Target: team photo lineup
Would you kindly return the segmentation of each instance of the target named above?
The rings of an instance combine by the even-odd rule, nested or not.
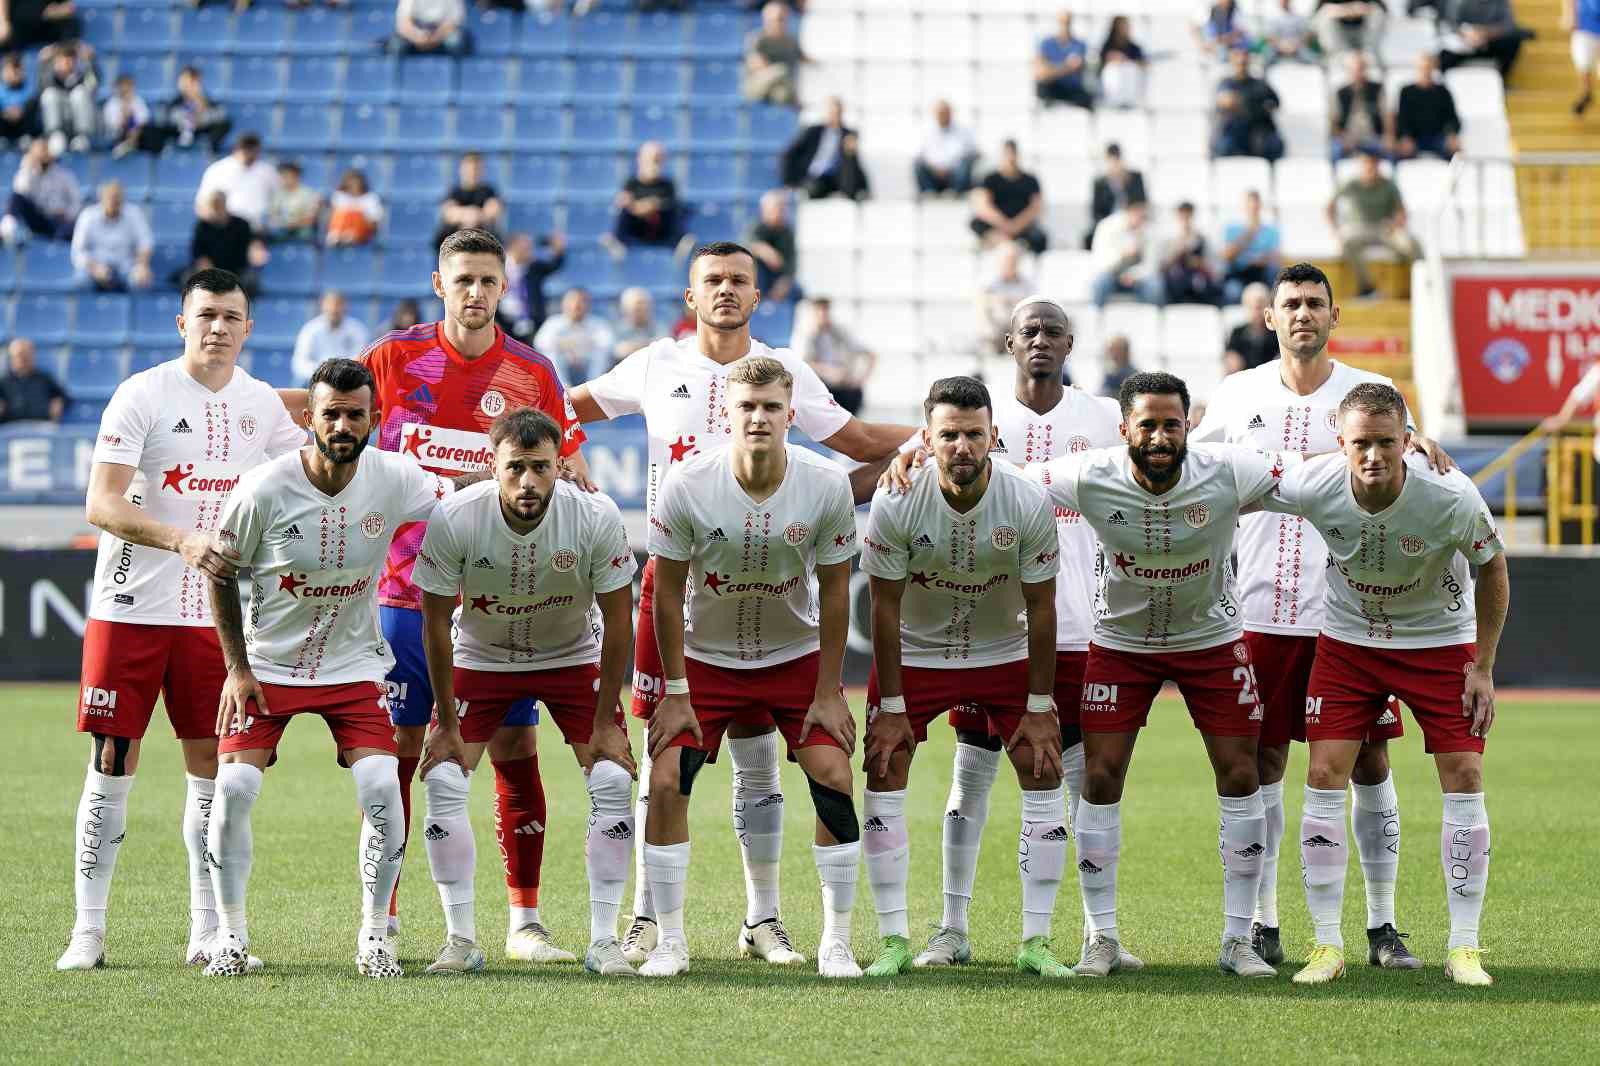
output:
[[[1328,356],[1339,308],[1329,278],[1309,263],[1281,269],[1264,314],[1280,357],[1226,379],[1193,426],[1187,385],[1168,372],[1133,373],[1113,400],[1064,384],[1074,327],[1062,304],[1040,295],[1016,303],[1005,336],[1014,376],[921,381],[923,426],[861,422],[839,405],[807,362],[751,338],[758,260],[738,243],[702,244],[688,259],[685,298],[695,332],[653,342],[594,379],[565,390],[550,360],[496,326],[506,252],[491,232],[463,228],[442,242],[432,283],[445,315],[319,364],[303,389],[275,390],[235,365],[252,329],[251,303],[237,276],[212,268],[192,275],[175,310],[182,355],[122,382],[99,427],[85,508],[102,535],[84,644],[77,729],[89,735],[89,764],[70,837],[77,918],[56,970],[93,970],[118,946],[107,915],[142,745],[159,702],[182,748],[191,928],[182,963],[211,978],[270,970],[250,949],[251,871],[295,857],[253,844],[252,811],[297,774],[292,761],[268,775],[291,717],[321,716],[356,787],[356,971],[371,978],[401,977],[398,880],[420,841],[447,931],[427,974],[470,974],[487,966],[475,919],[477,846],[469,786],[487,751],[509,912],[504,958],[529,963],[579,962],[591,975],[669,977],[692,971],[695,942],[736,929],[739,956],[835,978],[884,978],[973,960],[968,915],[992,790],[1005,761],[1021,789],[1015,969],[1042,978],[1107,978],[1144,969],[1138,926],[1118,926],[1118,893],[1159,890],[1117,875],[1134,746],[1164,683],[1176,685],[1214,773],[1222,886],[1216,975],[1324,984],[1346,974],[1342,899],[1352,847],[1365,885],[1367,963],[1404,971],[1439,963],[1454,984],[1489,985],[1479,935],[1491,851],[1482,757],[1495,717],[1494,660],[1511,595],[1500,535],[1478,489],[1416,424],[1391,382]],[[1411,950],[1395,916],[1401,818],[1388,745],[1411,716],[1443,791],[1440,860],[1449,934],[1440,961]],[[692,906],[690,808],[698,775],[723,756],[729,763],[747,912],[711,915]],[[916,851],[941,856],[943,910],[925,943],[911,933],[909,769],[930,728],[955,730],[953,777],[939,843],[918,836]],[[649,458],[643,574],[622,514],[583,460],[584,424],[642,413]],[[541,922],[538,892],[550,806],[587,806],[588,942]],[[779,908],[786,757],[806,775],[821,906],[820,941],[796,943]],[[872,669],[859,721],[843,687],[853,561],[869,581]],[[1302,960],[1282,943],[1278,875],[1286,832],[1296,833],[1312,947]],[[555,725],[584,775],[588,795],[544,795],[536,725]],[[1300,826],[1286,826],[1283,799],[1291,740],[1309,753]],[[878,925],[870,958],[852,946],[861,868]],[[1082,912],[1057,896],[1073,862]],[[791,443],[792,427],[828,451]]]

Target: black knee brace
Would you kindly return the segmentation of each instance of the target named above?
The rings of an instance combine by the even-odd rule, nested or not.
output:
[[[679,771],[680,777],[678,788],[681,794],[688,797],[691,793],[694,780],[707,761],[707,753],[698,749],[687,747],[680,747],[680,760]]]
[[[1083,742],[1083,736],[1081,726],[1076,724],[1064,724],[1060,726],[1061,736],[1061,747],[1063,752]]]
[[[126,776],[126,758],[131,742],[128,738],[107,736],[100,734],[93,734],[95,771],[114,777]],[[113,768],[108,772],[103,769],[104,749],[108,740],[112,743]]]
[[[817,816],[827,831],[841,844],[856,843],[860,838],[859,823],[851,796],[820,783],[807,775],[808,784]]]
[[[993,752],[1001,750],[1003,746],[1002,738],[982,732],[963,730],[957,730],[957,736],[958,742]]]

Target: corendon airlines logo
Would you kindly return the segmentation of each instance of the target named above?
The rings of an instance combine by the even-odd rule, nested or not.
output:
[[[552,595],[538,601],[529,603],[512,603],[502,602],[497,596],[490,594],[482,594],[471,599],[470,608],[486,615],[513,618],[529,616],[543,610],[569,606],[575,601],[572,595]]]
[[[1010,574],[996,574],[981,583],[940,577],[938,571],[933,572],[912,572],[909,577],[909,583],[932,591],[951,592],[961,595],[981,598],[997,587],[1005,585],[1009,580]]]
[[[367,590],[371,582],[370,575],[349,583],[322,583],[321,577],[314,579],[305,573],[290,573],[280,575],[279,590],[287,592],[299,601],[346,599],[361,595]]]
[[[463,473],[487,468],[492,465],[494,453],[487,434],[407,423],[401,429],[399,453],[412,457],[424,468],[437,473]]]
[[[1347,567],[1333,560],[1330,555],[1330,560],[1344,577],[1349,588],[1357,594],[1374,598],[1385,598],[1397,596],[1413,591],[1421,586],[1422,582],[1421,578],[1399,585],[1385,585],[1366,582],[1355,579]]]
[[[779,598],[786,597],[799,586],[800,576],[796,575],[782,582],[752,581],[735,580],[731,576],[713,571],[707,571],[704,580],[704,586],[718,596],[758,595]]]
[[[239,475],[223,477],[194,476],[195,464],[176,463],[173,468],[163,471],[162,491],[169,490],[180,496],[191,494],[227,495],[235,488],[239,480]]]
[[[1145,584],[1164,585],[1181,584],[1210,573],[1212,561],[1208,558],[1203,558],[1179,565],[1154,566],[1149,564],[1140,565],[1137,556],[1115,552],[1113,565],[1126,577]]]

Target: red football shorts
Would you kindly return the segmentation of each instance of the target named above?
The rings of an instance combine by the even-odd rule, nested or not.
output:
[[[78,731],[132,739],[144,738],[158,697],[162,697],[175,734],[179,740],[214,738],[220,695],[227,673],[215,628],[207,626],[149,625],[90,618],[83,635]]]
[[[1205,649],[1186,651],[1127,652],[1091,644],[1084,675],[1080,709],[1080,726],[1085,733],[1129,733],[1144,727],[1154,699],[1167,679],[1177,684],[1196,728],[1206,736],[1257,736],[1263,720],[1248,646],[1241,639]]]
[[[1245,636],[1258,682],[1263,718],[1259,742],[1261,747],[1284,747],[1292,740],[1303,743],[1306,739],[1305,717],[1307,689],[1316,653],[1317,637],[1254,632],[1246,630]],[[1369,741],[1399,739],[1404,733],[1398,702],[1390,698],[1388,704],[1389,714],[1375,722],[1365,738]]]
[[[652,555],[647,561],[642,571],[635,634],[635,665],[632,688],[631,713],[635,718],[648,719],[652,714],[664,691],[664,670],[654,632],[653,619],[653,589],[655,578],[655,560]]]
[[[1064,727],[1078,724],[1083,675],[1088,652],[1057,650],[1056,655],[1056,666],[1054,695],[1059,723]],[[988,715],[968,702],[951,708],[948,719],[951,726],[958,731],[982,733],[990,729]],[[1002,739],[1010,740],[1009,734]]]
[[[985,731],[1008,740],[1016,733],[1026,709],[1028,693],[1027,661],[1019,661],[989,666],[948,669],[902,666],[902,688],[910,723],[918,742],[926,740],[928,725],[942,714],[961,707],[965,729]],[[868,678],[867,707],[869,721],[879,710],[878,678],[875,667]]]
[[[231,732],[219,740],[219,753],[227,753],[256,749],[275,751],[290,718],[303,713],[320,715],[327,724],[341,754],[351,749],[370,748],[393,754],[397,751],[384,684],[363,682],[315,686],[289,686],[261,682],[268,707],[264,713],[252,704],[243,729]]]
[[[1464,665],[1476,659],[1475,644],[1413,649],[1360,647],[1323,635],[1318,637],[1315,661],[1308,684],[1306,729],[1309,740],[1361,740],[1387,709],[1387,697],[1392,693],[1406,703],[1421,728],[1426,753],[1484,751],[1484,738],[1469,735],[1471,719],[1463,715]]]
[[[814,652],[800,658],[773,666],[739,669],[717,666],[686,657],[686,675],[702,738],[698,745],[690,732],[679,733],[668,745],[675,747],[692,747],[715,754],[728,727],[735,722],[752,725],[774,724],[785,739],[791,752],[803,747],[824,746],[840,747],[836,740],[821,728],[813,728],[802,743],[799,737],[814,696],[820,653]]]
[[[590,663],[544,670],[505,672],[482,671],[456,667],[452,674],[463,741],[470,743],[486,743],[501,726],[512,706],[523,699],[538,699],[554,721],[568,744],[587,744],[591,741],[600,673],[598,664]],[[619,725],[626,723],[619,710],[616,718]]]

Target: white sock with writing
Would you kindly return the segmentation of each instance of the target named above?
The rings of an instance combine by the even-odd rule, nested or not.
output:
[[[246,763],[225,763],[219,766],[208,833],[207,850],[211,863],[211,875],[222,933],[231,933],[247,944],[246,892],[253,862],[253,839],[251,825],[251,813],[259,795],[263,779],[262,771]]]
[[[955,750],[953,775],[942,832],[944,912],[942,926],[966,933],[968,929],[968,910],[973,892],[982,834],[989,814],[990,796],[1002,753],[958,742]]]
[[[133,774],[115,777],[102,774],[91,766],[87,770],[74,825],[74,875],[76,910],[74,932],[105,929],[109,895],[116,862],[125,834],[128,795],[134,780]]]
[[[864,793],[863,847],[869,880],[878,917],[880,936],[909,937],[907,886],[909,871],[909,846],[904,813],[905,790],[878,792],[869,790]]]
[[[1397,796],[1392,775],[1376,785],[1353,784],[1354,800],[1351,815],[1351,827],[1364,879],[1368,930],[1395,922],[1394,900],[1400,852],[1401,830]]]

